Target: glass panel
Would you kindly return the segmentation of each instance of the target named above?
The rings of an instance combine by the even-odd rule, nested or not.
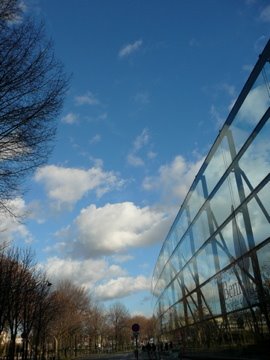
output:
[[[204,242],[209,238],[210,234],[208,220],[207,216],[206,211],[203,211],[200,215],[196,222],[193,225],[190,231],[191,231],[193,235],[194,245],[194,251],[201,247]]]
[[[179,250],[179,248],[177,248],[171,258],[171,265],[173,268],[176,274],[177,273],[181,270],[181,267],[182,269],[181,263],[178,252]]]
[[[190,259],[192,254],[191,250],[190,241],[190,235],[188,231],[185,236],[179,248],[177,249],[178,255],[180,258],[183,265]]]
[[[263,247],[259,250],[258,250],[257,254],[259,262],[260,269],[263,287],[265,296],[267,301],[270,302],[270,243],[269,243]]]
[[[218,256],[220,263],[220,267],[222,268],[228,264],[229,260],[233,260],[243,255],[248,249],[247,236],[242,213],[238,213],[236,217],[223,228],[220,233],[216,238]]]
[[[218,292],[217,279],[215,278],[201,288],[201,291],[203,295],[204,304],[203,307],[203,313],[206,318],[210,316],[212,317],[213,316],[221,314],[221,310],[219,296]]]
[[[227,138],[223,138],[218,148],[217,148],[215,153],[211,159],[204,173],[207,189],[208,195],[210,194],[219,180],[220,178],[224,173],[231,162],[231,158],[228,146]]]
[[[174,287],[175,297],[176,301],[179,301],[182,297],[181,281],[179,277],[179,275],[174,281]]]
[[[268,121],[249,147],[243,155],[239,162],[239,165],[244,174],[247,179],[244,180],[245,186],[245,191],[247,195],[255,188],[270,171],[270,141],[269,143],[270,135],[270,121]]]
[[[200,284],[209,279],[209,278],[215,274],[215,268],[214,257],[212,249],[212,245],[213,244],[209,243],[198,253],[196,258],[195,260],[197,264],[198,273],[199,279]]]
[[[267,87],[264,81],[262,74],[261,73],[242,105],[230,128],[231,128],[237,152],[238,152],[247,138],[264,114],[270,105],[270,101]],[[265,70],[269,72],[269,67]]]
[[[203,191],[201,181],[199,181],[196,186],[194,190],[192,190],[192,192],[188,202],[188,207],[190,219],[188,220],[192,221],[195,216],[200,208],[203,204],[205,200],[203,193]]]
[[[231,268],[222,274],[222,282],[224,297],[226,308],[228,312],[236,310],[255,304],[257,301],[257,296],[254,284],[252,280],[247,276],[250,265],[250,261],[247,257],[245,265],[242,261],[240,268],[238,265]]]
[[[253,198],[248,204],[248,210],[249,214],[254,237],[255,245],[259,244],[270,236],[270,224],[269,220],[270,216],[269,211],[270,213],[270,184],[268,183],[258,194],[258,198]]]
[[[214,223],[217,223],[217,225],[221,225],[232,212],[232,208],[236,208],[240,203],[234,174],[230,174],[221,186],[215,195],[210,202],[210,206],[212,211],[211,215],[213,216]]]
[[[189,324],[193,324],[194,322],[198,321],[198,312],[197,297],[196,293],[193,293],[192,296],[188,296],[186,299],[187,303],[188,316],[188,320]]]
[[[185,289],[186,289],[189,291],[193,290],[196,286],[195,281],[195,277],[193,268],[192,264],[193,266],[192,262],[188,264],[183,271],[183,276]]]
[[[179,326],[184,326],[185,324],[184,307],[183,302],[180,302],[176,304],[175,307],[177,315],[178,321]]]
[[[178,239],[179,242],[186,231],[188,227],[188,221],[187,216],[186,209],[183,209],[180,216],[175,224],[174,229],[175,233],[176,232]]]

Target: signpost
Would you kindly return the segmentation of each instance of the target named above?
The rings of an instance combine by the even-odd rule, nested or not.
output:
[[[135,340],[135,354],[136,360],[138,360],[138,337],[140,328],[139,324],[135,323],[132,326],[133,336],[134,334]]]

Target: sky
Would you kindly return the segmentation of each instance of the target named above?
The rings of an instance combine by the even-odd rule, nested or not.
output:
[[[56,57],[64,64],[65,70],[71,77],[63,108],[57,120],[57,134],[53,150],[47,164],[36,170],[26,182],[27,192],[11,202],[16,214],[28,214],[22,223],[8,217],[1,219],[0,238],[22,247],[29,246],[34,250],[38,262],[47,273],[50,280],[54,285],[61,279],[68,279],[85,288],[93,296],[107,306],[115,302],[122,302],[133,315],[152,316],[154,301],[151,292],[151,279],[156,261],[163,242],[193,180],[266,43],[270,32],[270,5],[268,1],[255,0],[24,0],[26,12],[45,22],[46,34],[53,39]]]

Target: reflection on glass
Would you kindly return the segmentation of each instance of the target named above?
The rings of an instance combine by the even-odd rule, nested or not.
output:
[[[182,264],[184,264],[190,259],[192,254],[191,250],[190,241],[190,235],[188,231],[185,236],[178,249],[177,250],[178,256],[180,257]]]
[[[201,290],[203,297],[203,303],[204,301],[203,308],[203,314],[205,317],[219,315],[221,312],[220,302],[219,297],[217,284],[217,280],[215,278],[201,288]]]
[[[189,217],[189,222],[192,221],[195,216],[200,208],[203,204],[205,200],[204,193],[203,194],[202,184],[200,180],[192,191],[191,195],[188,202]]]
[[[209,243],[197,254],[196,260],[198,271],[199,280],[200,284],[204,282],[209,279],[209,278],[215,274],[215,269],[214,258],[212,249],[212,245],[213,244]]]
[[[270,172],[270,119],[265,123],[258,133],[254,133],[247,148],[240,158],[236,158],[238,152],[249,137],[270,105],[269,90],[261,73],[244,101],[230,126],[231,116],[221,132],[217,141],[212,149],[214,153],[204,168],[204,173],[199,173],[185,201],[165,242],[156,265],[153,277],[153,293],[158,296],[157,316],[162,321],[162,332],[167,332],[181,328],[181,334],[185,334],[187,341],[195,346],[207,346],[230,341],[235,344],[239,339],[239,332],[245,331],[244,337],[248,342],[260,328],[262,332],[269,334],[265,310],[261,306],[261,312],[257,306],[260,301],[270,302],[270,182],[266,183]],[[270,78],[270,63],[265,64],[266,75]],[[228,175],[222,178],[227,169]],[[224,311],[228,313],[224,318]]]
[[[188,227],[188,220],[187,216],[186,209],[184,208],[181,213],[178,219],[177,220],[173,230],[177,235],[177,237],[179,240],[179,242],[186,231]]]
[[[235,145],[238,152],[245,141],[254,128],[261,119],[264,114],[268,108],[270,104],[268,89],[264,79],[261,74],[254,85],[252,89],[247,96],[241,107],[230,128],[231,128],[233,135]]]
[[[202,246],[203,243],[209,238],[210,234],[209,225],[207,216],[206,211],[202,211],[199,217],[193,225],[191,229],[191,230],[193,234],[194,243],[195,251]]]
[[[264,127],[261,131],[256,137],[253,142],[246,151],[241,158],[239,162],[239,165],[243,175],[243,181],[245,185],[245,191],[247,195],[258,185],[269,172],[270,166],[270,141],[269,143],[270,135],[270,120],[268,120]]]
[[[196,286],[195,281],[195,276],[192,262],[188,264],[183,271],[183,275],[184,283],[185,288],[189,291],[193,290]]]
[[[260,269],[262,281],[263,288],[264,290],[264,294],[267,302],[269,303],[270,299],[270,243],[268,243],[268,244],[259,250],[258,250],[257,254],[259,262]]]
[[[269,220],[270,212],[269,214],[270,206],[270,185],[269,183],[258,193],[258,197],[253,198],[248,204],[248,210],[250,217],[253,233],[255,244],[257,245],[269,237],[270,233],[270,224]]]
[[[207,189],[207,193],[210,194],[216,185],[221,176],[222,176],[231,162],[231,157],[230,153],[228,149],[228,145],[227,138],[223,138],[219,147],[217,148],[215,153],[211,159],[204,173]]]
[[[231,213],[233,208],[239,205],[239,198],[237,188],[235,181],[235,177],[231,174],[226,179],[210,202],[211,214],[214,224],[221,225]]]

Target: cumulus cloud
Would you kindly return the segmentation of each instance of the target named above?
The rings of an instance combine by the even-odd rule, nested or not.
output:
[[[122,298],[130,295],[137,292],[146,290],[150,291],[151,285],[150,287],[151,282],[150,279],[143,276],[138,276],[136,277],[121,277],[114,279],[112,279],[107,282],[103,284],[98,285],[95,290],[95,294],[97,299],[102,300],[109,300],[113,299]]]
[[[100,102],[92,92],[88,91],[86,94],[78,96],[75,97],[75,103],[78,105],[99,105],[100,103]]]
[[[100,197],[105,193],[113,189],[120,188],[125,182],[119,178],[117,174],[111,171],[107,172],[105,171],[98,165],[86,170],[82,169],[74,168],[61,167],[53,165],[48,165],[38,169],[35,175],[35,181],[44,183],[48,197],[56,203],[60,207],[64,205],[72,206],[84,196],[87,192],[91,191],[95,192],[96,196]]]
[[[129,44],[128,44],[122,47],[117,55],[121,58],[126,57],[137,51],[138,51],[142,44],[143,43],[142,40],[138,40],[133,43]]]
[[[22,219],[28,215],[28,210],[25,201],[21,198],[18,197],[7,201],[3,203],[10,209],[12,214],[4,213],[0,213],[0,244],[9,243],[16,239],[22,240],[26,243],[32,243],[33,239],[31,234],[25,225],[18,220]]]
[[[69,257],[64,259],[57,257],[48,258],[47,262],[44,266],[49,278],[53,281],[63,280],[67,279],[70,280],[76,284],[84,287],[89,290],[93,289],[95,287],[96,283],[102,280],[107,281],[111,278],[125,276],[126,272],[118,265],[110,265],[106,260],[102,259],[75,260]]]
[[[78,116],[75,114],[71,112],[72,113],[69,113],[62,118],[61,120],[63,123],[70,124],[70,125],[76,123],[78,119]]]
[[[203,162],[203,158],[200,159],[194,162],[189,162],[185,160],[182,156],[178,155],[173,160],[171,163],[164,165],[160,166],[157,176],[150,177],[146,177],[143,182],[144,189],[149,191],[154,190],[158,190],[167,201],[171,201],[173,198],[178,203],[183,200],[187,193],[193,181]]]
[[[125,202],[123,203],[107,204],[102,207],[97,207],[93,204],[83,209],[70,227],[63,230],[57,233],[59,241],[63,241],[70,252],[74,256],[87,258],[105,255],[118,255],[124,254],[129,249],[148,245],[161,242],[168,230],[171,220],[167,214],[160,210],[148,207],[140,207],[131,202]]]
[[[128,276],[125,270],[119,266],[114,264],[110,264],[106,259],[75,260],[69,257],[62,259],[58,257],[51,257],[42,266],[49,278],[54,284],[61,280],[70,280],[75,284],[83,287],[94,295],[97,299],[102,301],[122,298],[141,291],[150,290],[150,278],[140,275],[134,277]]]

